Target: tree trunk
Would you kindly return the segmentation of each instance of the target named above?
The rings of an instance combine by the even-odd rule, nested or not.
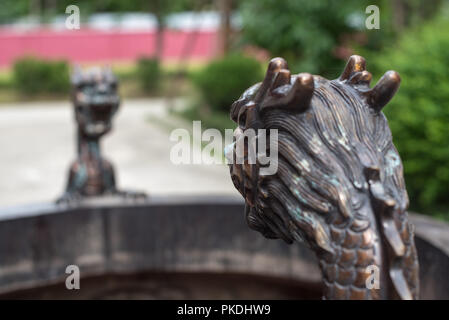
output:
[[[40,22],[41,17],[42,5],[40,0],[31,0],[29,4],[29,11],[30,15],[34,15],[34,16],[38,17],[38,18]]]
[[[405,26],[406,21],[405,16],[405,12],[406,10],[405,5],[402,0],[393,0],[392,4],[393,20],[393,27],[395,32],[399,33]]]
[[[219,52],[221,55],[225,55],[229,52],[230,46],[231,22],[231,6],[232,8],[231,0],[218,0],[218,4],[220,15],[220,33]]]
[[[161,60],[163,56],[164,39],[164,23],[162,15],[159,13],[156,14],[157,24],[156,32],[155,45],[155,51],[154,56],[159,60]]]
[[[163,41],[165,25],[164,22],[164,5],[163,0],[149,0],[150,2],[150,8],[152,8],[157,21],[155,41],[155,50],[153,55],[156,59],[161,60],[163,55]]]

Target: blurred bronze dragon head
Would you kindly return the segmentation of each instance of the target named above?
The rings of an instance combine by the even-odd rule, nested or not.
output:
[[[80,134],[87,137],[97,138],[108,132],[112,126],[111,122],[112,118],[119,106],[120,101],[117,89],[117,79],[109,68],[104,69],[96,68],[92,68],[82,72],[79,68],[75,68],[71,78],[72,86],[72,100],[75,110],[75,116],[77,121]]]
[[[365,70],[365,60],[359,56],[351,56],[339,79],[331,80],[306,73],[291,75],[285,60],[279,57],[270,61],[264,80],[248,89],[231,107],[231,118],[239,125],[234,132],[234,160],[236,145],[243,140],[246,158],[249,152],[247,130],[277,129],[277,150],[262,150],[267,153],[277,152],[277,173],[269,175],[261,174],[262,164],[258,161],[252,164],[248,161],[230,164],[231,176],[235,186],[244,197],[246,218],[249,226],[269,238],[281,238],[287,242],[304,241],[316,254],[320,262],[324,285],[324,299],[385,299],[389,298],[412,299],[418,297],[418,266],[412,227],[407,214],[408,200],[400,157],[392,141],[392,135],[382,109],[396,93],[400,83],[399,73],[388,70],[374,87],[370,88],[371,74]],[[379,286],[370,285],[374,269],[379,271]]]

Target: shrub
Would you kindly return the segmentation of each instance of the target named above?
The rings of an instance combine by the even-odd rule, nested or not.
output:
[[[138,67],[137,74],[142,87],[146,91],[154,92],[159,86],[161,78],[161,72],[159,63],[158,59],[154,58],[149,58],[143,57],[138,60]]]
[[[385,109],[393,134],[394,141],[403,160],[406,183],[411,203],[411,208],[427,214],[445,213],[449,218],[449,83],[449,69],[447,65],[449,58],[449,20],[436,20],[421,28],[406,32],[396,47],[379,56],[375,57],[375,70],[395,69],[400,73],[402,80],[399,90],[392,102]]]
[[[70,87],[68,62],[64,61],[52,61],[42,60],[31,57],[25,57],[19,59],[14,63],[13,72],[14,83],[17,89],[23,94],[30,95],[40,93],[47,93],[52,94],[67,93]]]
[[[238,55],[231,55],[219,60],[212,62],[200,71],[193,74],[192,78],[193,82],[200,92],[205,101],[213,110],[222,111],[229,113],[231,104],[249,87],[262,79],[263,75],[261,65],[254,59]]]

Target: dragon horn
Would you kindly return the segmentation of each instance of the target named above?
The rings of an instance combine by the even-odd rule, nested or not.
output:
[[[314,80],[312,75],[308,73],[299,73],[294,82],[290,91],[293,96],[292,99],[289,99],[289,105],[296,108],[303,110],[309,105],[313,95],[314,87]]]
[[[288,69],[288,66],[286,61],[282,58],[276,57],[278,58],[273,58],[269,63],[266,73],[265,77],[258,91],[254,100],[255,100],[256,104],[264,99],[265,95],[270,87],[271,87],[276,76],[278,72],[282,69]]]
[[[272,91],[281,86],[288,84],[290,84],[291,76],[291,74],[289,70],[287,69],[281,69],[276,75],[272,85],[271,87],[271,91]]]
[[[344,80],[348,80],[351,76],[353,73],[358,72],[365,71],[366,67],[366,62],[364,58],[360,56],[356,55],[352,55],[348,60],[348,61],[339,79],[343,81]]]
[[[398,89],[400,84],[401,79],[399,75],[396,71],[387,71],[373,88],[365,93],[367,97],[369,106],[377,112],[380,112],[383,107],[390,101]]]
[[[356,72],[353,76],[352,75],[348,81],[352,84],[364,84],[369,85],[372,79],[372,74],[369,72],[365,70],[365,71],[360,72]]]
[[[271,92],[260,106],[260,109],[283,106],[300,111],[304,111],[309,105],[313,95],[314,89],[314,79],[312,75],[308,73],[300,73],[295,77],[291,86],[287,89],[282,89],[279,87]],[[287,73],[283,72],[283,75],[278,76],[274,82],[275,85],[287,80]]]

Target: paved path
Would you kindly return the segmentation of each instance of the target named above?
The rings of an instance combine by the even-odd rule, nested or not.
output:
[[[65,187],[68,167],[75,156],[75,128],[70,103],[63,102],[40,102],[15,105],[11,104],[0,106],[0,207],[27,203],[51,201],[58,197]],[[151,194],[171,194],[175,195],[198,194],[223,194],[239,196],[231,182],[227,165],[173,165],[169,157],[171,147],[176,143],[169,140],[170,130],[166,127],[157,124],[159,118],[163,123],[170,118],[161,99],[125,100],[114,120],[114,130],[102,140],[102,148],[104,153],[115,165],[119,188],[143,190]]]

